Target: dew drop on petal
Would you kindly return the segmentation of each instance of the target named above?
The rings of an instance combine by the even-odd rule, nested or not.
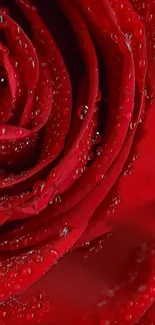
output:
[[[4,297],[4,294],[2,293],[0,293],[0,299],[1,301]]]
[[[0,23],[1,25],[4,21],[4,19],[2,15],[0,15]]]
[[[8,145],[9,146],[5,145],[1,145],[0,148],[1,153],[5,155],[6,154],[10,153],[10,146]]]
[[[96,145],[100,143],[102,138],[99,132],[97,131],[95,135],[92,140],[92,143]]]
[[[5,78],[3,77],[1,77],[0,80],[1,83],[4,83],[5,82]]]
[[[3,129],[2,127],[0,131],[1,133],[3,136],[6,132],[6,129],[3,127]]]
[[[30,321],[34,319],[35,314],[30,312],[31,313],[27,313],[26,317],[28,321]]]
[[[131,118],[131,113],[127,113],[126,116],[127,120],[130,120]]]
[[[96,150],[96,155],[98,156],[102,154],[103,150],[103,149],[100,145]]]
[[[126,314],[125,317],[126,322],[127,321],[131,321],[132,317],[133,318],[132,314]]]
[[[3,12],[5,14],[9,15],[9,11],[6,7],[2,7],[0,8],[1,12]]]
[[[94,153],[92,152],[90,152],[88,156],[88,161],[92,161],[95,157]]]
[[[43,300],[43,294],[41,292],[39,295],[39,300]]]
[[[28,267],[26,268],[24,268],[21,272],[21,273],[23,276],[27,276],[31,275],[32,271],[32,269]]]
[[[23,134],[23,130],[17,129],[15,132],[16,137],[17,136],[21,136]]]
[[[34,194],[37,196],[39,196],[42,192],[45,185],[45,182],[43,181],[39,181],[35,183],[33,187]]]
[[[44,259],[43,256],[39,255],[37,255],[35,259],[37,263],[42,263]]]
[[[54,202],[57,203],[61,203],[61,197],[59,196],[57,196],[54,198]]]
[[[7,314],[7,312],[3,310],[0,310],[0,318],[6,318]]]
[[[88,106],[87,105],[84,105],[80,106],[77,112],[77,114],[82,121],[85,117],[88,111]]]
[[[144,60],[140,60],[139,63],[139,65],[141,68],[145,68],[146,65],[146,61]]]
[[[60,233],[60,237],[66,237],[69,231],[68,227],[66,225]]]
[[[132,122],[130,124],[130,128],[131,130],[135,128],[136,127],[136,123]]]
[[[95,143],[98,144],[101,142],[102,138],[100,133],[98,132],[96,132],[96,134]]]
[[[17,291],[20,289],[20,285],[18,284],[16,284],[14,288],[15,288],[16,292]]]

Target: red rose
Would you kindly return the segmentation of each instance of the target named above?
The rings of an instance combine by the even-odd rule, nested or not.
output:
[[[27,0],[1,1],[0,11],[0,177],[0,325],[16,324],[67,325],[135,325],[152,325],[155,321],[155,246],[153,239],[155,226],[154,219],[155,207],[154,203],[155,181],[154,169],[155,153],[154,137],[155,107],[155,32],[155,0],[110,0]]]

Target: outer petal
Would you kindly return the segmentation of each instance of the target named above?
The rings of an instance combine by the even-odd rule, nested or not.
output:
[[[31,324],[54,324],[58,325],[65,324],[78,324],[82,325],[117,324],[121,325],[134,324],[141,318],[148,308],[148,320],[153,321],[153,313],[149,308],[155,296],[154,285],[154,258],[155,254],[154,245],[150,246],[143,244],[139,249],[135,250],[127,260],[121,259],[124,264],[124,268],[119,270],[116,277],[113,270],[118,268],[118,261],[115,257],[115,250],[121,248],[118,234],[111,235],[104,238],[86,248],[75,251],[62,259],[58,264],[54,266],[50,272],[23,294],[15,298],[1,304],[0,321],[0,325],[16,324],[20,325]],[[113,263],[109,265],[109,254],[113,254]],[[29,272],[25,268],[25,279],[30,276]],[[144,324],[147,323],[144,316]]]

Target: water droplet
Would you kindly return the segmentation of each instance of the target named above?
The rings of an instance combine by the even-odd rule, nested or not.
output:
[[[144,60],[140,60],[139,63],[139,65],[141,68],[145,68],[146,65],[146,61]]]
[[[66,237],[69,231],[68,227],[66,225],[60,233],[60,237]]]
[[[83,166],[81,169],[81,172],[82,174],[86,172],[87,170],[87,166]]]
[[[135,128],[136,127],[136,123],[135,122],[131,122],[130,124],[130,128],[131,130]]]
[[[61,197],[59,196],[57,196],[54,198],[54,202],[57,203],[61,203]]]
[[[4,77],[0,77],[0,82],[3,83],[5,82],[5,78]]]
[[[27,267],[28,268],[24,268],[21,272],[21,273],[23,276],[27,276],[31,275],[32,271],[31,268]]]
[[[0,8],[1,12],[3,12],[5,14],[9,15],[9,10],[7,8],[3,7]]]
[[[14,66],[17,67],[19,63],[18,61],[15,61]]]
[[[1,133],[3,136],[6,132],[6,129],[4,128],[5,127],[1,128]]]
[[[32,59],[31,63],[32,61],[32,67],[34,68],[35,67],[35,63]]]
[[[87,241],[83,243],[83,246],[86,247],[90,245],[90,243],[91,242]]]
[[[92,161],[95,157],[94,153],[92,152],[90,152],[88,156],[88,161]]]
[[[35,259],[37,263],[42,263],[44,259],[43,256],[39,255],[37,255]]]
[[[10,146],[8,145],[9,146],[2,145],[0,148],[0,150],[2,154],[6,154],[10,153]]]
[[[4,19],[2,15],[0,15],[0,22],[1,24],[4,23]]]
[[[127,120],[130,120],[131,118],[131,113],[127,113],[126,116]]]
[[[33,187],[34,194],[37,196],[41,196],[40,195],[42,192],[45,185],[45,182],[43,181],[39,181],[35,183]]]
[[[149,297],[149,295],[147,294],[143,294],[143,299],[146,299],[146,301]]]
[[[98,156],[102,154],[103,150],[103,149],[100,145],[96,150],[96,155]]]
[[[126,321],[130,321],[133,317],[132,314],[127,314],[126,316],[125,314],[125,319]]]
[[[34,319],[35,314],[31,312],[29,313],[27,313],[26,317],[28,321],[32,321],[30,320]]]
[[[82,121],[85,117],[88,111],[88,106],[87,105],[84,105],[80,106],[77,112],[77,114]]]
[[[100,143],[102,138],[99,132],[97,131],[95,135],[92,140],[92,143],[95,144],[99,144]]]
[[[0,317],[2,318],[6,318],[7,314],[8,313],[2,310],[0,310]]]
[[[18,291],[20,289],[20,285],[18,284],[16,284],[14,288],[16,288],[14,289]]]
[[[39,300],[43,300],[43,294],[41,292],[39,295]]]
[[[23,130],[18,129],[15,131],[15,135],[19,136],[23,134]]]

